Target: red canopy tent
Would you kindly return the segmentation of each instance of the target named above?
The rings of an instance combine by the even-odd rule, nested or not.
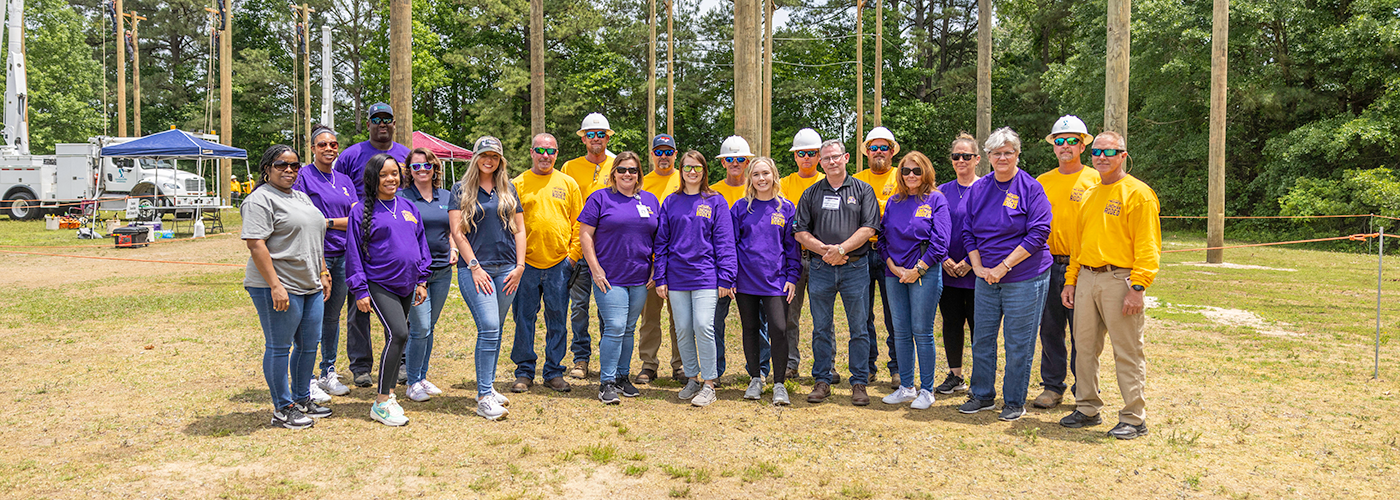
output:
[[[439,159],[447,161],[459,160],[464,161],[470,160],[473,154],[468,150],[426,133],[419,131],[414,131],[412,135],[412,146],[414,149],[419,148],[426,148],[432,151]]]

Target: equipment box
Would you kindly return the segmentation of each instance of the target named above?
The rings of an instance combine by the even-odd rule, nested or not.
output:
[[[150,228],[140,226],[134,227],[125,227],[115,228],[111,233],[117,248],[131,248],[147,246],[149,243],[147,239]]]

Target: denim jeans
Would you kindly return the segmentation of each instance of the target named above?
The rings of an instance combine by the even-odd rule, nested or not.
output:
[[[848,344],[849,368],[851,372],[850,383],[863,385],[868,383],[869,353],[869,340],[866,323],[870,313],[866,296],[869,286],[868,259],[862,256],[839,266],[833,266],[816,257],[809,258],[808,296],[810,309],[813,319],[813,378],[830,384],[834,359],[834,307],[838,292],[845,310],[850,337]]]
[[[914,365],[916,358],[921,389],[932,391],[936,384],[936,351],[934,337],[934,320],[942,289],[941,273],[934,270],[913,283],[900,283],[898,278],[885,277],[885,288],[890,294],[889,301],[893,325],[894,350],[892,354],[897,359],[901,386],[909,388],[914,387]]]
[[[262,363],[264,376],[275,408],[283,408],[297,401],[309,398],[309,387],[316,365],[316,347],[320,339],[324,308],[322,291],[307,295],[289,295],[289,305],[285,311],[275,311],[270,288],[245,287],[258,313],[260,324],[264,334],[265,346]]]
[[[718,300],[718,289],[704,289],[691,291],[668,291],[668,299],[671,303],[673,320],[677,331],[677,342],[683,364],[684,373],[688,377],[700,376],[702,380],[718,380],[716,345],[714,341],[714,322],[716,305]]]
[[[506,276],[515,269],[514,263],[505,265],[483,265],[482,269],[492,278],[493,294],[482,294],[478,292],[472,278],[472,272],[467,269],[459,269],[458,276],[459,290],[475,321],[477,336],[474,358],[478,397],[491,393],[495,377],[500,345],[502,326],[511,304],[519,290],[511,294],[504,293]]]
[[[331,287],[329,291],[329,296],[324,303],[322,329],[320,344],[322,360],[320,364],[320,374],[324,376],[333,369],[338,355],[338,347],[340,328],[340,315],[347,304],[348,290],[345,269],[345,257],[326,257],[325,260],[328,270],[331,274]]]
[[[593,287],[593,282],[590,269],[585,261],[575,262],[571,269],[571,275],[568,292],[569,304],[569,321],[571,326],[572,336],[570,348],[575,363],[588,363],[592,355],[591,336],[588,330],[589,326],[589,300]]]
[[[891,374],[900,373],[895,353],[895,341],[893,335],[893,326],[888,295],[884,273],[886,266],[883,258],[873,248],[864,255],[869,259],[868,266],[870,275],[866,301],[866,306],[869,312],[866,322],[869,342],[869,372],[872,377],[878,372],[878,339],[873,312],[874,298],[877,287],[881,295],[882,313],[887,334],[886,344],[890,359],[886,366]]]
[[[544,380],[562,376],[564,370],[562,365],[567,339],[566,323],[569,301],[568,283],[570,275],[571,264],[566,259],[549,268],[540,269],[527,265],[516,294],[514,319],[516,323],[511,359],[516,365],[514,376],[534,379],[537,356],[535,352],[536,320],[543,301],[546,330],[545,341],[545,362],[542,375]]]
[[[994,387],[998,353],[997,336],[999,326],[1002,331],[1006,353],[1005,371],[1002,386],[1005,404],[1011,407],[1021,407],[1025,404],[1037,332],[1048,286],[1049,270],[1033,278],[1015,283],[988,284],[983,278],[977,278],[975,293],[975,323],[972,342],[973,363],[970,396],[980,400],[994,400],[997,392]]]
[[[435,327],[450,291],[453,267],[449,266],[431,272],[427,282],[428,298],[423,302],[411,308],[409,319],[409,337],[406,355],[407,383],[411,386],[426,378],[433,345]]]
[[[595,285],[593,292],[600,318],[601,331],[599,348],[600,366],[600,382],[608,382],[620,378],[626,380],[630,374],[630,364],[635,342],[634,335],[638,319],[646,303],[648,293],[655,293],[644,285],[630,286],[611,286],[609,291],[604,292]]]
[[[1065,307],[1060,297],[1065,281],[1065,275],[1068,264],[1054,263],[1051,268],[1048,292],[1046,296],[1045,307],[1039,326],[1039,336],[1041,347],[1041,360],[1040,373],[1043,387],[1061,394],[1065,394],[1067,373],[1074,373],[1076,351],[1074,347],[1074,311]],[[1066,336],[1065,331],[1067,326],[1069,330],[1069,351],[1065,345]]]

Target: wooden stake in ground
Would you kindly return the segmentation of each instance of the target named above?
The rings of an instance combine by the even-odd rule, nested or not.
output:
[[[1228,40],[1229,0],[1214,0],[1212,47],[1209,140],[1208,216],[1207,247],[1216,248],[1224,246],[1223,235],[1225,196],[1225,168],[1226,114],[1228,63]],[[1223,249],[1207,250],[1206,259],[1207,263],[1223,263]]]
[[[977,66],[976,109],[976,133],[977,149],[981,150],[991,131],[991,115],[990,82],[992,42],[990,22],[991,0],[978,0],[978,43]],[[976,170],[979,176],[985,175],[991,170],[988,155],[982,155]]]
[[[742,137],[752,146],[759,144],[759,130],[760,126],[758,78],[761,69],[756,59],[757,53],[757,28],[758,0],[735,0],[734,38],[734,74],[735,78],[734,117],[734,134]]]
[[[531,79],[531,127],[532,135],[546,132],[545,119],[544,58],[543,11],[543,0],[530,0],[530,57]]]
[[[133,137],[139,137],[143,136],[141,122],[141,86],[139,40],[139,22],[148,19],[133,12],[121,14],[131,19],[131,39],[133,51],[132,72]]]
[[[219,89],[220,101],[220,119],[219,134],[222,144],[233,146],[232,109],[232,88],[231,83],[233,51],[232,42],[232,0],[218,0],[224,4],[222,30],[220,37],[220,61],[219,65],[220,77]],[[220,195],[224,205],[231,204],[230,178],[232,177],[232,159],[225,158],[220,160],[220,173],[219,177]]]
[[[127,137],[126,81],[126,46],[124,38],[125,32],[125,16],[122,0],[115,0],[114,10],[118,13],[115,17],[116,24],[116,89],[118,137]]]
[[[1115,131],[1127,137],[1128,117],[1130,41],[1131,0],[1108,0],[1107,20],[1106,81],[1104,105],[1104,129]]]
[[[390,104],[394,111],[395,127],[395,141],[405,145],[412,144],[413,123],[412,92],[412,78],[411,59],[412,55],[411,26],[412,7],[411,0],[390,0]]]
[[[857,34],[856,41],[856,65],[855,72],[857,89],[855,122],[856,130],[856,145],[860,144],[864,137],[864,110],[863,53],[863,16],[864,0],[857,0],[856,11]],[[863,170],[864,153],[857,152],[854,156],[857,161],[856,172]]]

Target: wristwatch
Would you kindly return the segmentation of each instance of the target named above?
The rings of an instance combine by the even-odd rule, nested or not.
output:
[[[474,270],[479,267],[480,267],[479,262],[476,258],[472,259],[468,262],[468,268]]]
[[[1133,284],[1132,286],[1131,284],[1131,289],[1135,291],[1141,292],[1145,290],[1145,287],[1141,285],[1137,284]]]
[[[838,254],[843,255],[843,257],[847,253],[843,246],[837,244],[838,248]]]
[[[921,277],[925,275],[929,268],[917,265],[916,266],[915,268],[919,275]]]

